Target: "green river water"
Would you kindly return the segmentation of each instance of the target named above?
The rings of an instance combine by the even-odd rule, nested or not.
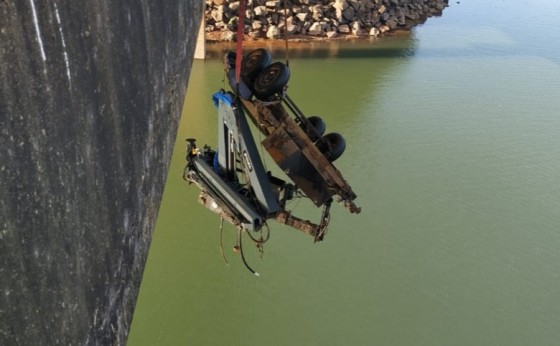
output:
[[[288,92],[307,115],[321,114],[330,130],[344,134],[348,150],[335,164],[354,188],[363,213],[353,216],[339,205],[333,205],[330,229],[323,243],[314,244],[310,237],[270,221],[272,233],[261,261],[257,249],[244,242],[248,261],[262,276],[252,276],[232,249],[237,234],[229,224],[224,229],[225,252],[230,264],[226,266],[219,251],[219,218],[197,203],[198,189],[182,181],[185,137],[196,137],[199,144],[217,145],[217,113],[210,100],[211,94],[224,86],[220,47],[213,47],[210,60],[194,62],[177,142],[129,336],[130,345],[560,345],[560,4],[556,0],[508,1],[463,0],[458,4],[453,0],[440,18],[432,18],[409,34],[362,41],[299,45],[290,52],[291,76]],[[316,221],[321,212],[305,200],[289,204],[294,211]],[[283,60],[283,50],[274,51],[275,58]]]

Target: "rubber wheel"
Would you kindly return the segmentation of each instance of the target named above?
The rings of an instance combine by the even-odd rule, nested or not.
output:
[[[341,156],[344,152],[346,147],[346,143],[344,138],[338,133],[329,133],[321,138],[316,144],[317,147],[322,154],[331,162],[333,162]]]
[[[289,69],[283,62],[275,62],[265,68],[258,76],[254,83],[254,90],[257,97],[262,98],[267,98],[282,91],[289,81],[290,75]]]
[[[244,56],[242,62],[241,75],[246,84],[253,85],[255,80],[262,70],[270,64],[272,59],[270,54],[267,49],[260,48],[255,50],[254,50]]]
[[[318,116],[312,116],[307,118],[307,119],[309,123],[315,130],[315,131],[305,128],[307,127],[303,124],[302,123],[302,128],[308,135],[313,142],[317,141],[324,134],[326,129],[326,125],[322,118]]]

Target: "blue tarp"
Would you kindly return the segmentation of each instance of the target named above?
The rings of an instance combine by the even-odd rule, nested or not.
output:
[[[232,94],[223,92],[224,91],[218,91],[212,95],[212,100],[217,109],[219,106],[219,101],[221,101],[230,106],[232,106],[234,101],[233,96]]]

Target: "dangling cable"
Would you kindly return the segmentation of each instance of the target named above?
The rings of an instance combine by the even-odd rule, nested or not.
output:
[[[247,233],[247,234],[251,239],[254,242],[258,244],[259,243],[263,244],[267,242],[269,240],[270,236],[270,229],[267,223],[265,221],[264,223],[264,227],[265,225],[267,230],[267,234],[266,238],[263,238],[262,233],[263,235],[262,226],[259,232],[261,236],[261,239],[257,239],[254,237],[248,232]]]
[[[241,255],[242,260],[247,269],[252,273],[257,276],[260,276],[260,274],[255,271],[250,267],[245,258],[243,249],[242,244],[242,229],[243,228],[239,227],[238,235],[239,251]]]
[[[226,257],[223,249],[223,222],[224,220],[222,216],[220,219],[220,248],[221,254],[227,266],[229,263]]]

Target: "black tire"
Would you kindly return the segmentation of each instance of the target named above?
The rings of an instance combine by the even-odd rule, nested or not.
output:
[[[318,140],[325,133],[326,129],[326,125],[322,118],[318,116],[311,116],[307,118],[308,123],[315,129],[309,129],[303,124],[302,123],[302,128],[308,135],[310,139],[314,142]]]
[[[338,133],[329,133],[321,138],[316,144],[317,147],[330,162],[333,162],[341,156],[344,152],[346,148],[346,143],[344,138]]]
[[[252,51],[243,57],[241,69],[241,76],[247,85],[253,86],[255,80],[262,70],[270,64],[272,59],[270,54],[267,49],[260,48]]]
[[[263,99],[267,98],[282,91],[289,81],[290,75],[289,69],[283,62],[275,62],[266,67],[257,77],[254,83],[254,90],[257,97]]]

